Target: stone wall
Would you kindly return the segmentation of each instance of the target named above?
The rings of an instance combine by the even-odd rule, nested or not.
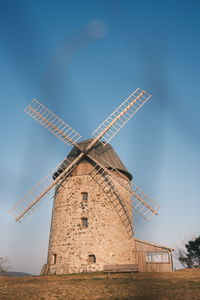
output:
[[[108,196],[100,187],[89,174],[92,166],[86,161],[79,164],[70,180],[65,181],[58,187],[55,195],[50,236],[48,256],[48,268],[50,274],[77,273],[82,272],[101,271],[106,264],[125,264],[134,263],[134,259],[132,239],[128,235],[125,227],[111,200]],[[130,206],[130,194],[117,183],[117,188],[125,201],[132,221],[132,214]],[[87,218],[88,226],[85,228],[82,223],[82,218]],[[88,193],[88,200],[84,202],[82,193]],[[119,179],[129,187],[129,181],[121,178]],[[95,256],[95,262],[89,261],[94,258]]]

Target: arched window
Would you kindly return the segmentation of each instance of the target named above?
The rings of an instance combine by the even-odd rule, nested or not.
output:
[[[96,263],[96,259],[95,255],[91,254],[93,255],[89,255],[88,258],[88,262],[91,263]]]
[[[57,256],[58,255],[54,254],[52,256],[52,264],[56,264]]]

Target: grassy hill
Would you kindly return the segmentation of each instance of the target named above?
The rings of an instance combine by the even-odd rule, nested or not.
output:
[[[109,279],[107,275],[100,273],[79,274],[56,276],[39,276],[17,277],[0,277],[0,299],[4,300],[25,299],[46,299],[51,300],[55,299],[66,300],[91,300],[95,299],[102,300],[130,300],[135,299],[140,300],[144,299],[145,300],[183,299],[194,300],[200,299],[200,269],[196,269],[192,270],[183,270],[170,273],[139,273],[131,275],[132,274],[115,274]]]

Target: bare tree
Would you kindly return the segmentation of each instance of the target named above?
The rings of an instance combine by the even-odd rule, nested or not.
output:
[[[6,273],[8,270],[8,264],[7,266],[8,262],[8,257],[0,257],[0,275],[4,274],[2,275],[6,274]]]

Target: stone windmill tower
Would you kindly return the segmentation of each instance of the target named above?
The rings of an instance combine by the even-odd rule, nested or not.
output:
[[[146,92],[138,88],[94,131],[92,139],[77,143],[81,136],[43,105],[34,99],[25,111],[64,142],[73,145],[73,148],[67,157],[43,179],[11,210],[16,216],[16,221],[20,221],[25,218],[42,199],[53,191],[54,199],[46,273],[54,274],[73,273],[102,270],[104,265],[115,264],[128,264],[134,261],[134,254],[132,240],[134,233],[133,229],[132,208],[147,219],[158,211],[159,205],[148,197],[142,190],[131,185],[132,176],[126,168],[109,143],[112,138],[143,105],[151,97]]]

